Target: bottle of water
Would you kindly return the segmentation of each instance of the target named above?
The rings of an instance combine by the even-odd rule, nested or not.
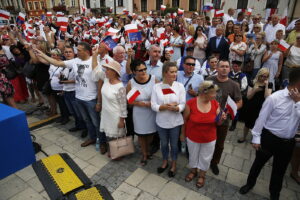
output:
[[[181,142],[181,152],[184,153],[186,152],[186,141],[182,141],[184,142]]]
[[[96,143],[96,151],[99,151],[100,147],[100,145],[99,138],[97,136]]]

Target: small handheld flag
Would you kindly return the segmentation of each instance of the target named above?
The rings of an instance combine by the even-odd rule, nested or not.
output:
[[[112,50],[116,45],[117,47],[117,43],[113,40],[111,36],[108,36],[104,38],[102,42],[106,45],[109,50]]]
[[[175,93],[170,86],[171,85],[166,84],[162,84],[161,86],[163,95],[174,94],[175,94]]]
[[[235,118],[237,111],[237,106],[236,104],[228,94],[227,102],[225,107],[228,111],[230,115],[232,120]]]
[[[133,88],[128,92],[127,97],[127,99],[129,104],[133,103],[140,94],[141,94],[140,91],[135,88]]]

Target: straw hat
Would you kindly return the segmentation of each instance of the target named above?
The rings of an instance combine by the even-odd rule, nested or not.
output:
[[[109,68],[115,71],[115,73],[116,71],[118,75],[121,76],[120,72],[121,70],[121,65],[117,62],[113,60],[114,61],[112,61],[107,64],[104,64],[101,66]]]

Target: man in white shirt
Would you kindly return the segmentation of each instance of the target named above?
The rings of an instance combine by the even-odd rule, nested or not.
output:
[[[96,58],[98,58],[98,62],[100,65],[107,64],[112,61],[113,61],[113,58],[110,57],[108,53],[108,49],[106,45],[104,43],[100,43],[98,48],[99,54],[100,55]]]
[[[79,42],[77,48],[78,54],[78,58],[70,60],[64,61],[58,61],[51,58],[46,55],[40,51],[36,49],[34,50],[37,55],[43,59],[56,66],[66,67],[74,69],[76,83],[75,84],[75,94],[76,100],[78,107],[87,127],[90,138],[80,145],[84,147],[96,143],[96,138],[98,137],[100,142],[101,148],[101,152],[103,155],[106,151],[106,138],[105,133],[99,133],[100,121],[100,115],[95,109],[97,102],[97,82],[93,81],[92,76],[93,71],[92,68],[92,58],[90,55],[91,47],[88,43],[84,42]]]
[[[185,57],[189,56],[193,57],[194,49],[194,47],[187,47],[186,50],[186,56],[184,56],[180,58],[176,61],[178,69],[178,71],[183,71],[184,69],[184,61]],[[201,74],[200,68],[201,70],[201,65],[199,61],[196,58],[195,62],[194,71],[195,74]]]
[[[253,33],[255,25],[258,25],[256,24],[260,25],[261,29],[260,33],[261,32],[262,32],[263,29],[262,29],[264,25],[261,21],[261,16],[258,14],[256,15],[252,18],[252,23],[249,24],[249,33]]]
[[[294,138],[300,123],[300,69],[295,69],[289,75],[289,85],[287,88],[278,91],[274,93],[266,99],[263,105],[258,118],[252,131],[253,138],[252,141],[252,145],[256,151],[256,157],[253,163],[247,180],[247,184],[240,188],[240,194],[245,194],[254,187],[258,176],[265,163],[273,156],[273,166],[269,188],[271,200],[279,200],[284,175],[291,158],[295,144],[295,140]]]
[[[212,38],[212,37],[216,36],[216,28],[219,23],[220,23],[220,19],[216,18],[218,17],[213,17],[212,21],[212,25],[208,27],[208,39]]]
[[[223,22],[225,26],[229,20],[230,20],[234,21],[235,19],[234,20],[235,9],[231,8],[228,9],[228,14],[225,13],[223,17]]]
[[[276,36],[276,32],[281,29],[282,31],[283,29],[283,33],[285,36],[285,26],[279,23],[279,16],[275,14],[273,16],[272,14],[271,24],[268,24],[265,29],[266,41],[268,44],[271,43],[274,39],[275,41]]]

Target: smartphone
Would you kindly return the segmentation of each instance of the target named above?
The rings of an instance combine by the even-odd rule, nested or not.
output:
[[[188,86],[188,90],[192,90],[193,88],[192,89],[192,84],[189,84]]]

